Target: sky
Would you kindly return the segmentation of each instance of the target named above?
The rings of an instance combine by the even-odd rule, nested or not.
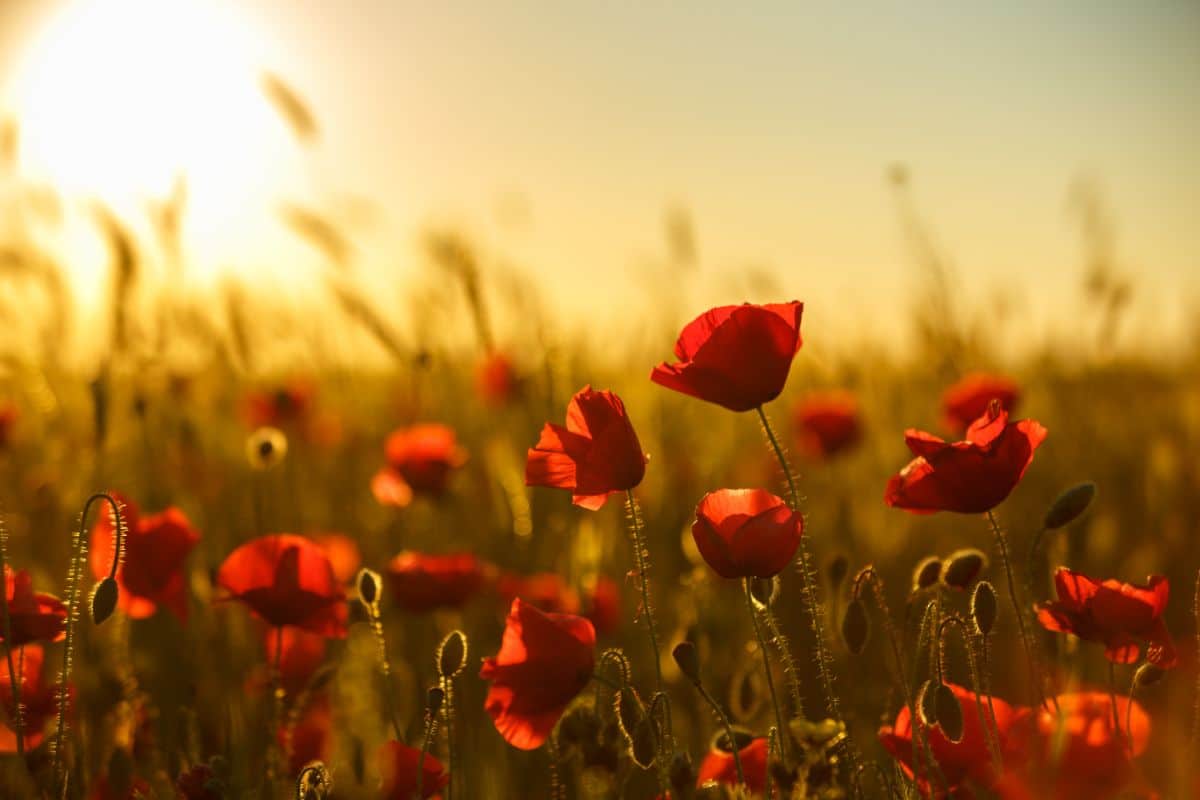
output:
[[[811,319],[887,337],[904,322],[913,288],[913,260],[886,177],[890,164],[907,165],[914,198],[941,251],[957,270],[964,306],[1002,292],[1017,300],[1031,331],[1063,331],[1063,297],[1079,292],[1082,255],[1078,223],[1067,198],[1080,179],[1098,187],[1114,223],[1116,260],[1135,283],[1139,319],[1167,339],[1191,325],[1200,291],[1200,5],[1194,2],[828,3],[623,3],[536,2],[412,3],[393,0],[81,0],[0,2],[0,111],[22,120],[22,170],[133,215],[147,197],[165,195],[176,172],[187,172],[195,214],[186,231],[197,281],[226,272],[302,284],[321,264],[278,220],[281,202],[330,209],[355,232],[363,278],[383,288],[418,268],[422,230],[432,225],[462,227],[495,258],[520,265],[568,317],[626,314],[643,272],[664,258],[664,210],[687,208],[697,231],[700,268],[687,279],[686,304],[756,300],[745,275],[766,270],[784,295],[806,300]],[[304,97],[319,119],[320,141],[302,148],[263,100],[258,78],[265,69],[281,76]],[[81,286],[101,279],[102,257],[95,250],[72,261]]]

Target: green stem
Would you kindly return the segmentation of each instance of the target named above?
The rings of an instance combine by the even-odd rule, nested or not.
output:
[[[755,637],[762,655],[764,670],[778,730],[782,732],[785,730],[781,708],[773,679],[769,653],[764,639],[752,596],[750,579],[746,577],[743,581],[744,593],[747,607],[751,620]],[[787,762],[786,753],[781,745],[781,754],[785,763]]]
[[[725,712],[704,686],[698,681],[693,683],[704,700],[708,703],[724,729],[726,738],[729,744],[732,754],[739,785],[745,785],[744,773],[731,722]]]
[[[423,795],[422,791],[423,785],[423,769],[427,753],[432,739],[436,732],[437,720],[436,715],[432,714],[427,714],[427,722],[425,728],[421,749],[418,760],[416,780],[416,791],[415,796],[420,799]]]
[[[642,611],[651,648],[656,678],[656,695],[663,697],[665,730],[659,735],[658,745],[660,762],[664,760],[662,756],[673,756],[673,722],[670,704],[663,678],[658,635],[649,588],[649,563],[648,552],[639,508],[632,490],[626,490],[626,504],[629,517],[642,603]]]
[[[66,789],[66,765],[64,757],[64,743],[69,692],[68,688],[75,643],[75,624],[79,615],[79,598],[86,544],[85,536],[88,514],[93,504],[102,501],[107,502],[112,510],[115,535],[115,548],[110,577],[115,577],[123,541],[123,525],[119,504],[110,494],[96,493],[87,498],[80,516],[79,529],[73,534],[71,560],[69,566],[65,604],[67,608],[64,637],[63,660],[56,700],[57,717],[53,748],[53,777],[56,796],[62,796]]]
[[[1035,658],[1026,625],[1024,612],[1018,597],[1015,578],[1010,561],[1007,537],[999,525],[993,512],[989,510],[987,515],[1005,571],[1008,591],[1018,624],[1019,633],[1026,658],[1031,684],[1040,707],[1045,707],[1047,702],[1043,688],[1040,671]]]

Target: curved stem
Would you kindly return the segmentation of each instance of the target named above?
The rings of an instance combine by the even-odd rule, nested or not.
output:
[[[755,637],[762,655],[764,670],[778,730],[781,731],[785,730],[781,708],[773,679],[769,653],[760,626],[752,595],[750,579],[746,578],[743,583],[746,604],[751,620]],[[786,765],[787,755],[785,750],[781,745],[781,754]]]
[[[996,725],[994,713],[990,721],[984,712],[981,696],[981,686],[980,673],[973,649],[970,629],[961,617],[951,614],[942,619],[938,629],[939,673],[944,679],[945,667],[945,657],[944,636],[947,625],[956,627],[961,635],[966,652],[976,707],[987,745],[993,760],[993,765],[998,776],[1002,773],[1003,764],[999,746],[998,732],[994,738],[992,726]],[[991,702],[989,697],[989,708]]]
[[[57,718],[53,749],[53,776],[56,795],[60,796],[66,787],[65,778],[64,742],[67,710],[69,695],[68,688],[75,641],[75,626],[79,613],[79,598],[86,544],[85,536],[88,513],[95,502],[107,502],[111,507],[115,532],[114,541],[114,557],[109,578],[114,577],[118,566],[123,545],[123,523],[118,502],[108,493],[96,493],[87,498],[80,516],[79,528],[73,535],[71,560],[69,567],[65,604],[68,610],[65,627],[62,667],[56,701]]]
[[[1019,633],[1026,658],[1031,683],[1039,706],[1045,707],[1047,702],[1043,688],[1041,676],[1026,626],[1025,615],[1018,597],[1015,578],[1010,561],[1007,537],[997,521],[993,512],[989,509],[987,516],[1005,570],[1007,587],[1017,620]]]
[[[733,731],[732,723],[725,712],[704,686],[698,682],[694,684],[704,700],[708,703],[725,731],[725,735],[730,747],[733,757],[736,772],[739,785],[745,785],[745,779],[742,764]]]

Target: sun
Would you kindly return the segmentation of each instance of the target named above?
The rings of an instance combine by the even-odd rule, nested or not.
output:
[[[168,195],[179,177],[187,181],[189,223],[198,239],[234,235],[249,206],[263,203],[279,167],[279,125],[259,90],[261,68],[253,62],[263,46],[234,5],[208,0],[78,0],[50,19],[30,46],[14,78],[15,109],[21,128],[23,166],[67,195],[93,198],[120,210]]]

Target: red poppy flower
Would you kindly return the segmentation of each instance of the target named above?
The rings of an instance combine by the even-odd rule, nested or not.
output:
[[[484,706],[502,737],[513,746],[525,750],[535,749],[543,744],[567,706],[589,683],[594,669],[595,632],[591,623],[582,617],[566,614],[545,614],[518,598],[512,602],[498,655],[484,659],[480,677],[491,682]]]
[[[67,609],[58,598],[50,594],[33,591],[31,577],[26,570],[11,570],[6,564],[4,571],[9,615],[10,631],[9,646],[17,647],[35,642],[55,642],[64,638]],[[0,641],[4,640],[4,631],[0,626]]]
[[[607,576],[599,575],[585,593],[586,616],[593,624],[599,635],[615,634],[620,629],[622,620],[621,605],[621,588],[615,581]]]
[[[328,695],[320,693],[312,697],[291,729],[289,741],[287,726],[280,726],[277,730],[277,740],[287,756],[289,767],[292,775],[297,775],[307,763],[314,761],[328,762],[333,751],[333,709]]]
[[[505,573],[500,576],[496,586],[497,592],[504,603],[509,604],[517,598],[549,613],[578,614],[581,607],[579,595],[558,573],[545,572],[528,575],[522,575],[514,573]]]
[[[186,559],[200,538],[182,511],[172,506],[158,514],[141,517],[136,505],[120,495],[115,495],[122,506],[122,521],[126,529],[124,544],[125,555],[117,570],[117,581],[120,587],[119,606],[130,618],[140,619],[152,616],[160,605],[169,609],[182,621],[186,621],[188,614],[187,576],[185,570]],[[109,575],[113,555],[113,530],[111,514],[101,513],[91,531],[89,560],[93,574],[98,580]]]
[[[255,429],[266,426],[282,428],[305,419],[313,408],[315,394],[315,386],[311,381],[304,379],[296,379],[277,387],[249,392],[242,398],[241,411],[243,419],[248,428]]]
[[[1004,411],[1014,413],[1020,401],[1020,390],[1014,380],[998,375],[983,373],[973,373],[964,377],[945,391],[942,398],[943,421],[947,428],[957,433],[964,431],[976,420],[987,412],[991,401],[996,400]]]
[[[1165,576],[1151,576],[1145,586],[1126,583],[1113,579],[1101,581],[1063,567],[1057,570],[1054,577],[1058,601],[1039,604],[1037,611],[1038,620],[1047,630],[1072,634],[1082,639],[1105,644],[1105,657],[1116,663],[1134,663],[1140,658],[1140,643],[1147,643],[1147,659],[1158,667],[1169,668],[1176,665],[1178,657],[1162,617],[1168,601],[1169,583]]]
[[[9,403],[2,403],[0,406],[0,449],[7,447],[12,438],[12,432],[15,427],[19,414],[17,407],[13,404]]]
[[[763,305],[744,304],[713,308],[695,319],[683,329],[674,348],[678,363],[662,363],[651,372],[651,380],[670,389],[738,411],[752,410],[776,398],[784,388],[793,358],[802,345],[800,329],[803,303],[793,302]]]
[[[853,448],[861,440],[861,426],[858,402],[852,393],[841,391],[809,395],[797,403],[794,413],[798,444],[802,452],[813,459],[828,459]]]
[[[1117,696],[1116,701],[1120,733],[1113,727],[1112,700],[1106,691],[1063,694],[1057,697],[1057,709],[1063,714],[1061,723],[1054,709],[1023,709],[1018,714],[1034,728],[1028,738],[1029,756],[1021,767],[1010,772],[996,789],[1004,800],[1101,800],[1105,798],[1149,796],[1132,761],[1147,749],[1151,729],[1150,718],[1136,701],[1131,710],[1129,697]],[[1127,713],[1131,729],[1125,732]]]
[[[36,748],[43,740],[47,723],[57,716],[57,685],[43,678],[44,651],[40,645],[31,644],[23,647],[13,657],[20,685],[20,698],[23,716],[24,745],[27,751]],[[13,723],[15,712],[11,678],[6,666],[0,667],[0,701],[4,709],[4,719],[0,729],[0,753],[16,752],[16,737]],[[0,658],[0,666],[5,663]]]
[[[431,754],[427,752],[421,764],[421,751],[394,740],[386,741],[379,749],[377,755],[382,782],[380,797],[384,800],[411,800],[416,796],[418,768],[421,773],[421,800],[432,797],[449,784],[449,776],[441,763]]]
[[[256,615],[274,626],[294,626],[326,637],[343,638],[346,633],[348,613],[343,590],[336,578],[328,558],[318,545],[308,539],[290,534],[275,534],[261,537],[239,547],[228,556],[218,571],[217,583]]]
[[[950,741],[939,728],[919,725],[941,774],[933,781],[933,790],[944,798],[942,779],[952,796],[969,782],[988,788],[994,787],[1001,776],[996,770],[990,753],[984,727],[986,719],[990,727],[988,696],[975,693],[959,685],[947,684],[959,702],[963,719],[963,735],[958,743]],[[913,731],[908,706],[900,708],[894,725],[881,727],[878,734],[881,744],[899,763],[906,775],[914,777],[913,752]],[[1023,738],[1019,731],[1022,718],[1019,712],[1001,698],[991,698],[1003,762],[1007,766],[1020,760],[1020,748]],[[917,782],[923,795],[929,796],[931,792],[927,760],[919,754]]]
[[[288,696],[298,696],[308,685],[310,680],[324,662],[326,651],[326,640],[324,636],[293,627],[269,628],[264,632],[266,664],[278,664],[283,689]],[[280,655],[275,655],[282,645]]]
[[[380,504],[402,507],[410,504],[415,492],[437,497],[445,492],[451,472],[465,463],[467,459],[466,451],[458,445],[454,430],[447,426],[434,423],[424,423],[397,430],[388,437],[385,447],[387,465],[376,473],[372,481],[372,491]]]
[[[337,580],[345,585],[352,582],[362,563],[361,553],[356,541],[347,536],[336,533],[323,533],[321,534],[312,534],[312,538],[321,548],[329,559]]]
[[[705,495],[697,507],[692,533],[700,555],[723,578],[772,577],[786,568],[797,550],[803,531],[803,517],[792,510],[782,499],[762,489],[721,489]]]
[[[566,489],[572,491],[574,504],[592,510],[601,508],[611,493],[629,490],[640,484],[645,474],[646,458],[620,398],[609,390],[595,391],[586,386],[574,395],[568,406],[565,427],[550,423],[544,425],[537,445],[528,451],[525,477],[527,485]]]
[[[965,441],[948,443],[928,433],[912,429],[906,431],[906,443],[916,458],[889,481],[884,494],[887,505],[918,513],[949,511],[964,513],[984,513],[995,507],[1011,493],[1032,461],[1034,452],[1046,437],[1047,431],[1040,423],[1029,419],[1008,423],[1008,413],[993,404],[985,415],[976,420],[967,431]]]
[[[493,406],[503,405],[513,399],[519,391],[520,382],[512,362],[504,353],[495,352],[487,356],[479,365],[476,372],[476,388],[481,399],[487,404]]]
[[[223,800],[227,796],[225,789],[212,769],[208,764],[200,763],[180,772],[175,781],[175,787],[179,800]]]
[[[406,551],[394,557],[385,568],[385,584],[397,606],[409,612],[422,613],[441,608],[460,608],[479,591],[485,580],[485,566],[474,554],[462,552],[440,555]]]
[[[757,794],[765,791],[768,760],[768,740],[762,737],[753,738],[748,733],[735,729],[734,737],[739,747],[738,753],[741,764],[746,786],[751,792]],[[738,785],[736,765],[728,741],[722,733],[713,739],[712,746],[700,764],[697,774],[697,786],[715,783],[733,786]]]

